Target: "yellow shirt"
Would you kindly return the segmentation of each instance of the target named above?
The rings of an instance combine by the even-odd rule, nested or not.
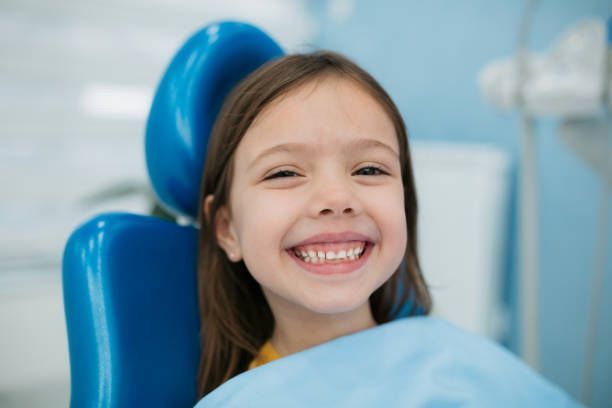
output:
[[[248,368],[249,370],[260,366],[277,359],[281,357],[276,351],[273,347],[269,340],[261,347],[257,356],[250,363]]]

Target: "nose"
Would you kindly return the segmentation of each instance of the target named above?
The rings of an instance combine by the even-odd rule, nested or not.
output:
[[[329,179],[327,182],[323,182],[316,190],[313,201],[311,205],[311,214],[313,217],[328,216],[354,216],[358,214],[362,211],[362,206],[352,187],[348,181],[340,181],[330,184]]]

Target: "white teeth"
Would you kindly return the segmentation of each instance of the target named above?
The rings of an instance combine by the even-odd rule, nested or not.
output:
[[[304,250],[294,250],[294,253],[302,260],[309,263],[325,263],[325,261],[333,261],[354,260],[358,259],[364,250],[364,246],[360,246],[358,247],[350,248],[347,250],[339,250],[339,252],[318,250],[319,251],[311,250],[306,251]]]

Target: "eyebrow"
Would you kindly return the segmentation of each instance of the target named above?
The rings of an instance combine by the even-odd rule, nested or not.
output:
[[[265,150],[261,153],[252,161],[248,167],[249,169],[268,156],[281,153],[308,152],[314,153],[316,148],[303,143],[297,143],[293,142],[274,146]],[[343,147],[343,151],[351,153],[354,153],[358,151],[372,149],[382,149],[399,158],[399,153],[388,145],[380,141],[373,139],[367,139],[363,138],[347,143],[345,143]]]

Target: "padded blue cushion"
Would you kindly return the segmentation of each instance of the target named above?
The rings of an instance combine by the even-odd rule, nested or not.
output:
[[[282,49],[267,35],[251,25],[235,22],[223,22],[209,25],[192,36],[176,54],[159,84],[148,119],[146,134],[146,158],[149,175],[155,192],[162,203],[169,211],[196,219],[197,214],[199,189],[209,134],[225,97],[237,83],[264,63],[283,55]]]
[[[168,407],[192,406],[196,399],[196,377],[199,358],[199,322],[196,287],[197,231],[193,228],[179,226],[156,218],[126,214],[105,214],[84,224],[73,233],[66,246],[63,263],[64,298],[70,350],[72,407],[125,407],[129,406]]]

